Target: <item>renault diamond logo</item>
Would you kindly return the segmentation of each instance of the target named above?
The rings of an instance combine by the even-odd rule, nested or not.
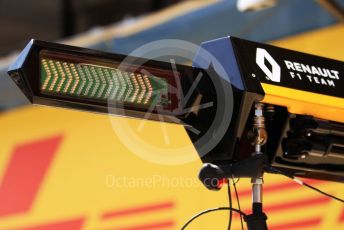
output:
[[[261,48],[257,48],[256,57],[256,62],[257,64],[266,75],[268,79],[274,82],[280,82],[281,78],[281,68],[278,64],[266,50]],[[271,71],[270,68],[266,66],[265,61],[265,60],[268,61],[271,66]]]

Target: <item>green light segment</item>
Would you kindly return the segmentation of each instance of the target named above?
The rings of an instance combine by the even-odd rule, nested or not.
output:
[[[159,105],[164,106],[170,103],[168,100],[168,84],[166,80],[152,75],[141,74],[122,71],[115,68],[80,63],[69,63],[51,59],[43,58],[41,61],[41,71],[40,86],[42,93],[55,94],[104,101],[109,101],[125,103],[132,103],[147,106],[155,106]]]

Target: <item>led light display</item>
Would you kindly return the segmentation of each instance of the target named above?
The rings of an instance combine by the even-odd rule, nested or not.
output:
[[[98,101],[131,104],[145,107],[156,106],[165,107],[171,105],[171,98],[168,91],[169,87],[167,80],[161,77],[155,76],[149,73],[138,73],[120,70],[115,66],[98,65],[87,62],[77,62],[77,59],[64,60],[60,58],[49,55],[43,51],[40,60],[40,89],[43,94],[57,95],[81,98]]]

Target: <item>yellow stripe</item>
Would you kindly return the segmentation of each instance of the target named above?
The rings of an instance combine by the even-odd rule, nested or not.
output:
[[[311,115],[318,118],[341,122],[344,122],[344,99],[336,97],[328,96],[294,89],[262,83],[262,85],[265,95],[263,102],[287,107],[289,112],[291,113],[307,115]]]

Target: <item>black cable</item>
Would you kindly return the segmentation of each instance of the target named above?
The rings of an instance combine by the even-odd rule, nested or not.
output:
[[[230,185],[230,180],[227,180],[228,197],[229,201],[229,206],[230,210],[229,217],[228,228],[226,229],[230,230],[231,229],[232,219],[232,213],[233,215],[232,211],[233,213],[232,208],[232,199]]]
[[[238,177],[237,181],[234,181],[234,178],[232,174],[233,184],[233,185],[236,197],[238,209],[240,212],[241,210],[239,198],[238,191],[237,193],[236,183],[239,183],[237,182],[241,179],[239,178]],[[241,226],[242,230],[244,230],[243,219],[242,220],[242,216],[240,213],[240,218]]]
[[[273,172],[283,175],[293,180],[299,184],[316,191],[322,194],[340,202],[344,203],[344,200],[335,196],[325,192],[304,182],[301,180],[288,173],[273,167],[269,167],[270,171]]]
[[[240,180],[240,178],[237,178],[236,182],[234,179],[235,179],[233,175],[232,174],[233,183],[237,184]]]
[[[199,217],[205,214],[212,212],[224,210],[230,210],[238,213],[243,216],[247,216],[244,212],[240,211],[237,209],[226,207],[217,207],[219,208],[214,208],[205,210],[199,213],[194,216],[188,221],[185,223],[181,229],[181,230],[185,230],[186,227],[192,222]]]

